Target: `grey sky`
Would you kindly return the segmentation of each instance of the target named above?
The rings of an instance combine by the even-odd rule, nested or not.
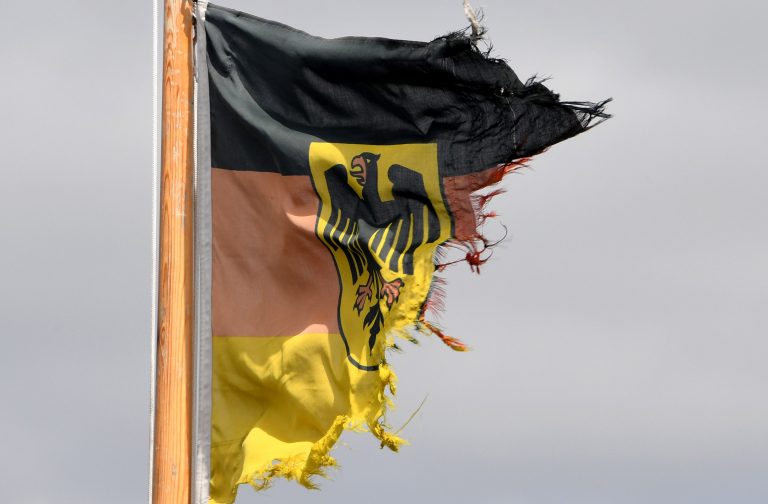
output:
[[[454,354],[431,337],[392,359],[400,378],[399,408],[390,422],[398,426],[429,393],[424,409],[403,433],[413,444],[396,455],[380,450],[372,437],[351,434],[335,452],[343,467],[315,493],[285,483],[260,496],[242,487],[240,502],[409,502],[549,504],[719,503],[768,503],[768,233],[767,172],[761,149],[767,141],[765,91],[768,81],[764,50],[768,8],[758,1],[518,2],[487,0],[481,4],[495,49],[523,78],[535,73],[553,78],[548,84],[567,99],[614,98],[611,121],[536,158],[530,170],[506,179],[507,194],[494,202],[511,234],[479,277],[459,267],[448,274],[448,308],[441,323],[473,347],[471,354]],[[0,35],[0,135],[5,181],[0,186],[0,322],[4,333],[0,358],[0,487],[4,501],[24,503],[136,503],[146,500],[149,364],[151,129],[151,4],[74,1],[5,4]],[[460,0],[265,2],[233,0],[223,4],[324,36],[363,35],[425,40],[465,25]]]

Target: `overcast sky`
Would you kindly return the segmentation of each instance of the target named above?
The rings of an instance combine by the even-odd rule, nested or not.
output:
[[[423,410],[402,434],[413,443],[398,455],[379,450],[373,437],[349,433],[335,452],[343,467],[315,493],[285,483],[262,495],[242,487],[239,503],[439,502],[448,503],[579,504],[762,504],[768,501],[768,172],[763,150],[768,142],[765,53],[768,6],[755,0],[622,2],[603,0],[540,2],[484,0],[486,23],[496,56],[505,57],[522,78],[535,74],[552,77],[548,84],[568,100],[613,98],[612,120],[537,157],[530,169],[503,182],[508,194],[494,202],[511,234],[479,277],[460,267],[449,273],[448,306],[442,325],[474,347],[470,354],[455,354],[431,337],[391,359],[400,377],[399,408],[390,422],[397,426],[429,395]],[[0,494],[5,502],[29,504],[141,503],[147,495],[151,204],[151,14],[151,2],[72,1],[4,2],[0,37],[0,142],[4,180],[0,187],[0,325]],[[318,1],[270,2],[231,0],[223,4],[327,37],[358,35],[427,40],[465,25],[460,0]]]

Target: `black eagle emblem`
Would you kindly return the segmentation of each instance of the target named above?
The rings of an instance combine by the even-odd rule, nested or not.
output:
[[[341,250],[349,265],[356,292],[354,307],[360,317],[368,302],[373,301],[365,314],[363,325],[369,332],[369,350],[373,349],[384,320],[381,303],[390,308],[397,302],[405,281],[399,276],[387,282],[381,274],[382,265],[392,272],[408,275],[414,272],[413,255],[420,245],[437,241],[440,234],[439,218],[427,193],[422,174],[399,164],[393,164],[384,169],[379,168],[380,155],[368,151],[352,157],[349,168],[340,164],[330,167],[325,174],[331,205],[331,213],[328,221],[321,231],[326,244],[334,251]],[[392,200],[383,201],[379,192],[379,176],[387,176],[392,185]],[[348,174],[361,188],[362,197],[350,186]]]

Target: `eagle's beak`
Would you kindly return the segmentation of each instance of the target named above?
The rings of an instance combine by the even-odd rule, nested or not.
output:
[[[366,166],[364,158],[362,156],[358,156],[353,158],[351,164],[350,173],[361,186],[365,186],[366,174]]]

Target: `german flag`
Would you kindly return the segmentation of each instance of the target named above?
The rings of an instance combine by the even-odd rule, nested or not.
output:
[[[426,43],[361,37],[322,39],[274,22],[209,4],[204,15],[197,18],[198,139],[204,164],[200,172],[211,189],[197,203],[211,218],[210,256],[211,355],[210,384],[210,503],[232,503],[240,483],[266,488],[274,477],[290,478],[308,487],[335,461],[328,453],[344,429],[369,430],[382,445],[397,450],[402,441],[388,431],[383,418],[390,396],[395,390],[395,377],[385,358],[397,337],[413,338],[418,332],[435,333],[457,351],[466,348],[425,320],[425,312],[437,303],[433,275],[441,267],[439,250],[453,246],[474,269],[485,261],[490,243],[481,232],[487,200],[497,192],[479,196],[474,192],[494,184],[532,156],[554,144],[585,131],[604,117],[603,104],[564,102],[538,81],[522,82],[504,62],[481,53],[466,34],[454,33]]]

